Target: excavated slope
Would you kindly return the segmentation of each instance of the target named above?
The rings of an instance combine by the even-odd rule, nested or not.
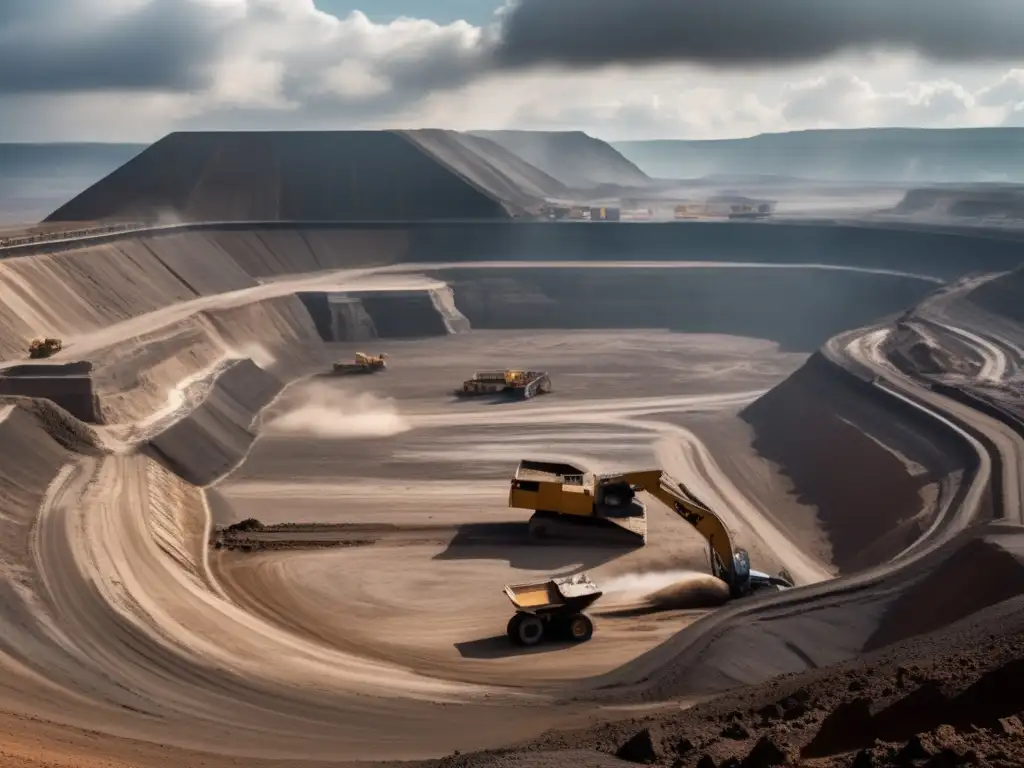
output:
[[[197,485],[205,485],[225,475],[243,459],[256,436],[252,426],[257,415],[283,388],[284,382],[267,373],[249,359],[235,362],[219,374],[207,396],[194,410],[150,440],[149,445],[153,456],[183,479]]]
[[[567,186],[582,189],[586,189],[604,185],[643,187],[650,183],[650,177],[608,144],[581,131],[552,132],[540,131],[497,130],[493,131],[473,131],[472,135],[489,139],[554,177]]]
[[[832,561],[841,573],[854,572],[889,560],[923,535],[941,508],[951,478],[963,476],[971,467],[972,456],[963,444],[929,418],[899,406],[889,397],[854,377],[839,372],[818,352],[799,370],[742,411],[740,417],[754,429],[754,448],[775,465],[780,475],[789,481],[792,493],[806,509],[817,509],[815,524],[823,530],[831,547]]]
[[[1004,317],[1019,325],[1024,325],[1024,268],[1020,268],[993,280],[984,283],[971,291],[968,296],[969,301],[982,309]]]
[[[398,671],[363,666],[343,653],[333,657],[274,632],[219,598],[203,578],[206,512],[203,494],[187,481],[209,483],[236,464],[256,436],[258,412],[289,377],[323,362],[317,326],[299,297],[259,298],[236,294],[227,308],[202,304],[217,292],[255,288],[255,279],[354,263],[389,263],[399,259],[408,242],[403,234],[366,239],[365,232],[317,240],[308,231],[180,233],[106,243],[69,252],[0,262],[6,323],[0,343],[8,359],[22,355],[28,337],[45,332],[97,336],[98,380],[109,375],[109,392],[127,382],[132,417],[159,409],[157,379],[179,387],[189,375],[205,376],[203,386],[149,436],[144,455],[82,456],[67,449],[96,451],[85,428],[52,409],[28,412],[19,401],[0,422],[0,440],[19,456],[0,472],[0,492],[13,511],[3,522],[6,541],[18,543],[4,554],[11,576],[5,597],[13,620],[3,622],[0,638],[13,657],[41,678],[94,693],[113,709],[75,710],[78,721],[102,729],[112,716],[140,738],[175,744],[186,730],[194,743],[227,749],[224,739],[273,720],[272,746],[279,754],[329,756],[336,725],[342,721],[364,737],[353,754],[363,758],[378,748],[381,721],[396,735],[436,715],[431,702],[463,693]],[[891,556],[911,530],[929,520],[920,493],[965,470],[955,446],[943,447],[941,435],[910,436],[878,431],[861,440],[846,427],[880,421],[900,425],[908,416],[831,392],[844,385],[814,357],[803,371],[751,407],[747,414],[767,456],[774,451],[799,493],[810,494],[831,539],[835,557],[856,568],[856,559],[843,552],[844,514],[857,514],[865,531],[860,542],[874,563]],[[633,666],[654,665],[646,696],[657,697],[720,689],[847,658],[874,644],[898,593],[867,595],[853,608],[839,603],[727,623],[696,655],[669,642]],[[810,455],[820,472],[834,476],[851,461],[870,466],[893,501],[888,512],[906,524],[893,541],[882,531],[882,514],[868,516],[798,474]],[[566,289],[582,290],[593,305],[607,301],[617,323],[648,310],[629,300],[631,291],[654,289],[650,276],[611,280],[578,271]],[[68,643],[56,642],[33,607],[44,593],[26,580],[28,535],[37,518],[47,585],[57,585],[47,616],[71,617]],[[674,324],[679,304],[693,307],[685,322],[726,323],[734,304],[701,304],[697,291],[685,294],[686,269],[648,303]],[[564,296],[565,274],[550,273],[530,292],[519,288],[465,310],[456,285],[455,302],[473,320],[492,305],[511,323],[516,295]],[[360,696],[355,703],[330,693],[351,682],[353,666],[365,692],[382,686],[398,697],[414,691],[424,700],[394,716],[391,703]],[[451,706],[444,712],[465,724],[468,745],[496,740],[508,725],[500,715],[473,721],[474,709]],[[122,343],[116,323],[151,312],[170,321]],[[79,704],[56,694],[34,711],[55,718]],[[790,439],[808,417],[820,442],[794,447]],[[914,289],[899,275],[887,277],[888,302]],[[777,306],[747,311],[742,327],[759,325]],[[806,293],[808,284],[774,283],[760,281],[761,289]],[[854,290],[850,304],[870,313],[882,309]],[[23,450],[56,426],[63,438]],[[898,638],[928,622],[914,616],[909,628],[885,630]],[[432,732],[424,749],[442,749],[448,737]],[[158,585],[140,602],[131,590],[137,584]],[[532,318],[535,306],[519,301],[519,317]],[[564,318],[585,310],[585,302],[570,303]],[[136,371],[128,360],[133,349],[141,350]],[[174,659],[155,673],[152,659]],[[912,464],[928,467],[926,480],[912,470]],[[748,286],[744,304],[752,304],[757,291]],[[266,738],[245,748],[271,748]],[[147,386],[145,369],[160,371]],[[878,500],[854,495],[864,506]],[[211,688],[221,700],[209,705]]]
[[[403,131],[399,133],[409,140],[442,165],[477,188],[502,201],[515,213],[538,213],[541,205],[546,199],[554,197],[563,198],[572,194],[565,184],[494,141],[477,136],[448,131],[424,129]]]
[[[836,333],[898,311],[922,298],[932,287],[926,282],[906,276],[815,270],[736,269],[728,272],[713,268],[634,271],[566,268],[532,270],[495,268],[484,271],[450,270],[435,275],[451,284],[457,305],[475,328],[666,328],[677,331],[723,333],[777,341],[784,349],[811,352]]]

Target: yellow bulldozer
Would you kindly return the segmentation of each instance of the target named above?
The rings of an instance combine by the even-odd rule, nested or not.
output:
[[[333,364],[333,372],[340,375],[374,373],[387,369],[386,354],[382,353],[378,355],[368,355],[361,352],[357,352],[354,357],[354,362],[341,362]]]
[[[31,341],[28,351],[30,359],[39,359],[51,357],[62,349],[62,340],[57,338],[49,337],[43,338],[36,338]]]
[[[660,469],[604,474],[589,473],[572,465],[523,459],[511,481],[508,502],[509,507],[535,511],[529,522],[530,535],[537,539],[593,540],[630,543],[634,546],[645,545],[647,532],[646,506],[636,494],[646,492],[678,514],[707,540],[712,573],[726,583],[734,599],[757,591],[786,589],[793,586],[792,578],[785,570],[777,576],[751,570],[747,551],[733,545],[729,532],[721,518],[682,484],[670,478]]]

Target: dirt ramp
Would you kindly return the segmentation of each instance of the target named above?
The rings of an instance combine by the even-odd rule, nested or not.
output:
[[[169,270],[150,252],[127,240],[116,243],[60,253],[0,261],[0,353],[6,359],[26,357],[29,340],[40,335],[67,337],[102,328],[116,322],[195,297],[195,293]]]
[[[26,557],[29,551],[25,539],[48,487],[71,454],[51,437],[35,414],[17,405],[0,401],[0,446],[5,458],[0,464],[0,503],[3,509],[3,536],[0,536],[0,549],[7,564]],[[20,543],[24,548],[18,545],[16,529],[23,529]]]
[[[158,329],[107,345],[91,352],[95,394],[102,423],[113,425],[148,424],[154,419],[166,419],[202,398],[206,383],[232,359],[249,358],[259,366],[285,379],[323,368],[327,362],[313,323],[301,302],[291,295],[223,308],[204,311]]]
[[[740,413],[755,432],[754,448],[788,479],[799,504],[818,509],[816,519],[784,519],[779,522],[798,530],[810,525],[822,529],[830,543],[833,563],[842,572],[851,572],[888,560],[916,540],[934,520],[945,484],[970,466],[971,458],[964,446],[924,414],[894,404],[894,399],[836,367],[818,352],[803,367]]]
[[[31,622],[34,587],[30,575],[32,571],[32,532],[49,486],[53,483],[72,454],[50,437],[35,413],[10,403],[0,403],[0,450],[4,457],[0,465],[0,560],[0,648],[8,652],[21,648],[30,647],[31,639],[26,636],[25,627]]]
[[[232,365],[220,374],[204,401],[188,415],[149,441],[148,450],[166,467],[190,483],[203,486],[225,475],[243,459],[256,437],[253,423],[262,408],[271,402],[284,386],[283,382],[256,365],[253,361],[246,359]]]

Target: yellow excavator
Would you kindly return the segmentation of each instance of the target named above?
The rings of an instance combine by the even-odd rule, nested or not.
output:
[[[636,494],[645,491],[679,515],[707,540],[712,573],[726,583],[733,599],[764,590],[777,591],[793,587],[792,577],[785,571],[776,576],[751,570],[749,555],[745,550],[733,546],[728,530],[720,518],[684,485],[668,477],[661,469],[605,474],[590,473],[569,464],[522,460],[511,483],[508,501],[510,507],[535,511],[529,522],[530,534],[537,539],[588,539],[623,541],[639,545],[646,544],[646,507]]]

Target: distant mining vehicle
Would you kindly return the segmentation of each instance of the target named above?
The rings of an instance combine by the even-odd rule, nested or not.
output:
[[[590,639],[594,630],[592,620],[582,612],[602,596],[601,590],[583,573],[568,577],[556,578],[534,583],[504,586],[504,592],[517,611],[508,622],[506,632],[512,642],[521,647],[535,646],[544,640],[566,640],[574,642],[583,642]]]
[[[29,346],[29,357],[32,359],[39,359],[51,357],[62,349],[62,343],[61,339],[50,337],[44,338],[36,338],[32,340]]]
[[[711,572],[728,586],[732,598],[740,598],[756,592],[785,590],[793,587],[792,577],[784,570],[777,576],[751,570],[749,555],[745,550],[733,546],[728,530],[720,517],[683,485],[669,478],[661,469],[605,474],[589,473],[572,465],[523,459],[510,483],[508,507],[535,510],[529,522],[530,536],[539,539],[595,540],[606,543],[626,543],[634,547],[646,544],[647,528],[645,504],[635,494],[645,491],[659,500],[697,530],[708,541]]]
[[[342,362],[334,363],[333,368],[333,372],[338,375],[365,374],[375,373],[387,369],[386,354],[382,353],[375,356],[357,352],[355,355],[354,362]]]
[[[530,399],[539,394],[546,394],[552,391],[550,376],[543,371],[504,370],[502,371],[484,371],[475,373],[471,378],[464,381],[461,388],[456,391],[456,395],[464,397],[484,396],[489,395],[507,396],[513,399]]]

